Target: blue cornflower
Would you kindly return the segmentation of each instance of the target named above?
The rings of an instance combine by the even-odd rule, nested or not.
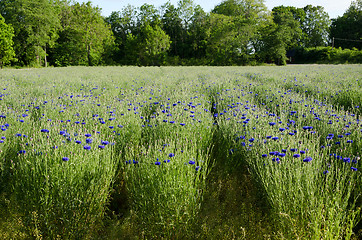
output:
[[[300,154],[294,154],[293,157],[295,158],[299,158],[300,156]]]
[[[93,135],[89,134],[85,134],[86,137],[91,137]]]
[[[347,143],[353,143],[353,140],[347,140]]]
[[[185,126],[185,123],[180,123],[181,126]]]
[[[98,148],[100,149],[104,149],[106,147],[103,145],[99,145]]]
[[[108,145],[110,143],[107,141],[101,141],[101,144],[104,145]]]
[[[196,166],[195,170],[198,171],[199,171],[200,167],[201,166]]]
[[[47,129],[41,129],[41,132],[48,133],[49,133],[49,130]]]
[[[92,143],[93,140],[89,138],[87,138],[86,141],[86,143],[90,143],[88,144]]]
[[[252,142],[256,139],[252,138],[248,140],[250,141],[248,142]]]
[[[91,148],[91,146],[87,145],[86,144],[83,148],[86,150],[90,150]]]
[[[300,151],[301,154],[305,154],[305,151],[303,150]]]
[[[190,165],[194,165],[195,163],[195,161],[191,160],[188,162]]]
[[[279,131],[283,132],[284,130],[285,132],[285,128],[279,128]]]
[[[310,157],[306,157],[308,158],[303,159],[303,162],[308,162],[312,161],[312,158]]]
[[[322,173],[325,175],[330,172],[327,170],[326,170]]]
[[[350,163],[350,158],[343,158],[343,162],[348,163]]]
[[[69,161],[69,158],[67,157],[63,157],[62,160],[65,161]]]
[[[67,132],[63,131],[60,131],[59,134],[61,135],[63,135]]]
[[[155,165],[161,165],[161,161],[160,163],[158,157],[157,160],[155,163]]]
[[[23,135],[19,133],[16,134],[17,137],[21,137]]]
[[[81,144],[81,141],[79,140],[74,141],[78,144]]]
[[[352,172],[353,171],[357,171],[358,169],[354,167],[351,167]]]
[[[171,161],[168,159],[163,161],[165,163],[169,163]]]
[[[25,150],[21,150],[17,153],[21,154],[25,154],[27,152]]]
[[[262,157],[267,157],[269,155],[265,154],[262,154]]]
[[[277,137],[273,137],[272,140],[276,141],[276,140],[280,139]]]
[[[174,157],[176,155],[174,153],[170,153],[169,156],[170,157]]]

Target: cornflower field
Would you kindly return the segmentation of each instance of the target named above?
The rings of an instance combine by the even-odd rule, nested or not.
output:
[[[78,67],[16,70],[8,69],[0,71],[0,239],[362,239],[361,217],[362,87],[362,65],[296,65],[281,67]]]

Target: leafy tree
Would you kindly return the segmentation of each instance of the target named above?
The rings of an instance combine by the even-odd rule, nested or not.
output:
[[[90,2],[82,3],[83,4],[76,3],[70,6],[65,4],[62,9],[61,18],[63,30],[59,33],[60,37],[57,42],[57,45],[54,51],[53,60],[56,65],[83,65],[92,66],[101,64],[105,59],[107,53],[114,50],[114,37],[109,25],[105,22],[100,13],[100,9],[92,6]]]
[[[207,22],[208,28],[207,33],[207,37],[206,56],[212,65],[233,65],[236,60],[240,54],[239,48],[241,45],[238,38],[239,37],[237,29],[233,20],[233,17],[219,14],[210,14]]]
[[[137,17],[137,23],[138,27],[141,27],[147,25],[155,26],[160,24],[160,18],[158,10],[156,9],[154,5],[147,4],[143,4],[140,8]]]
[[[259,50],[258,54],[262,59],[264,61],[273,62],[279,65],[285,65],[287,58],[286,54],[288,49],[292,48],[296,43],[295,39],[299,39],[302,32],[299,26],[299,21],[295,20],[292,13],[288,11],[273,12],[273,22],[262,30],[262,43]]]
[[[328,13],[325,12],[323,7],[317,6],[308,5],[303,8],[305,15],[304,21],[301,22],[301,27],[303,32],[304,46],[309,47],[326,46],[329,41],[329,29],[331,22]]]
[[[212,10],[212,13],[222,14],[228,16],[236,17],[240,17],[244,20],[246,20],[249,22],[255,22],[255,23],[263,20],[263,19],[267,14],[267,9],[264,3],[264,0],[224,0]]]
[[[202,8],[199,5],[195,7],[195,11],[193,16],[192,18],[192,22],[189,28],[189,36],[191,40],[190,44],[190,48],[192,52],[191,56],[197,59],[200,59],[205,57],[206,53],[207,39],[208,41],[207,34],[207,29],[206,24],[208,16]]]
[[[12,38],[14,37],[14,30],[11,25],[7,25],[4,18],[0,14],[0,67],[3,68],[3,64],[4,65],[8,63],[12,60],[14,59],[15,53],[13,47],[13,42]]]
[[[182,43],[183,39],[184,30],[182,24],[182,20],[179,14],[178,10],[174,5],[169,2],[168,2],[162,6],[162,9],[163,13],[161,21],[162,21],[162,28],[165,32],[166,34],[170,36],[171,43],[170,50],[170,55],[172,56],[176,56],[180,54],[180,50],[181,50],[179,45]]]
[[[129,35],[131,33],[135,34],[137,31],[137,9],[131,5],[127,5],[120,11],[112,12],[110,16],[105,19],[107,23],[111,26],[111,29],[115,38],[115,44],[116,48],[113,53],[113,59],[118,63],[126,63],[126,42]]]
[[[164,62],[166,55],[166,53],[170,47],[170,37],[162,30],[160,26],[157,25],[153,28],[150,24],[143,27],[141,33],[142,39],[140,43],[139,57],[142,65],[158,65],[165,64]]]
[[[334,42],[334,46],[337,47],[347,48],[351,49],[355,47],[360,50],[362,49],[362,27],[361,29],[362,23],[362,0],[358,0],[352,2],[350,6],[347,10],[342,16],[332,20],[331,29],[331,38],[335,38]]]
[[[232,19],[232,23],[233,29],[229,28],[231,35],[228,36],[234,35],[232,43],[233,48],[233,54],[235,62],[239,64],[249,62],[252,55],[255,50],[254,45],[259,29],[262,29],[264,25],[269,21],[268,12],[263,0],[225,0],[214,8],[211,13],[214,13],[224,15],[229,17]]]
[[[47,65],[47,48],[52,47],[57,39],[57,32],[60,26],[55,1],[45,0],[7,0],[2,2],[0,8],[3,13],[6,20],[13,25],[15,31],[14,46],[18,58],[22,60],[23,64],[34,64],[40,66],[43,62],[46,67]]]
[[[279,24],[280,17],[276,17],[279,16],[286,16],[291,14],[294,20],[295,20],[300,24],[294,24],[295,28],[296,35],[295,35],[293,40],[289,47],[301,46],[305,45],[304,44],[303,34],[301,34],[302,25],[305,20],[306,16],[306,14],[303,8],[298,8],[291,6],[277,6],[272,9],[272,14],[274,17],[273,19],[274,23]]]

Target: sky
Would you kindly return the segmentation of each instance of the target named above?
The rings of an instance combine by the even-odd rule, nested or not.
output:
[[[300,8],[308,5],[319,6],[323,6],[326,12],[329,14],[330,18],[335,18],[342,15],[347,10],[350,5],[352,1],[350,0],[265,0],[264,3],[270,11],[273,7],[282,5],[287,6],[292,6]],[[119,11],[125,6],[129,4],[133,6],[138,7],[146,3],[154,5],[155,7],[159,7],[169,0],[150,0],[146,1],[124,0],[90,0],[94,5],[100,7],[102,10],[102,16],[109,16],[112,11]],[[217,5],[223,1],[221,0],[194,0],[194,2],[202,7],[204,11],[209,12]],[[176,6],[179,0],[170,0],[170,2]],[[89,0],[78,0],[78,2],[86,2]]]

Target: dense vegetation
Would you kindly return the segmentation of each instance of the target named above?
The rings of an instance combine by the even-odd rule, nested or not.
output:
[[[362,145],[361,104],[362,100],[361,65],[300,65],[280,67],[93,67],[45,68],[26,70],[4,69],[0,77],[0,239],[323,239],[362,239],[361,222],[361,153]]]
[[[361,62],[360,57],[355,58],[354,54],[361,55],[362,0],[353,1],[343,16],[331,20],[323,7],[308,5],[302,8],[278,6],[269,11],[265,6],[263,0],[223,0],[209,14],[191,0],[180,0],[176,6],[168,2],[158,8],[147,3],[138,8],[129,5],[118,11],[113,12],[105,18],[101,16],[100,9],[89,2],[80,4],[75,1],[63,0],[2,0],[0,4],[0,65],[7,64],[18,66],[67,66],[82,65],[86,66],[107,65],[251,65],[263,63],[285,64],[287,60],[299,59],[299,62],[312,62],[311,58],[304,60],[304,49],[331,46],[341,52],[343,57],[328,54],[328,58],[323,57],[313,60],[313,62],[330,62],[334,63]]]

